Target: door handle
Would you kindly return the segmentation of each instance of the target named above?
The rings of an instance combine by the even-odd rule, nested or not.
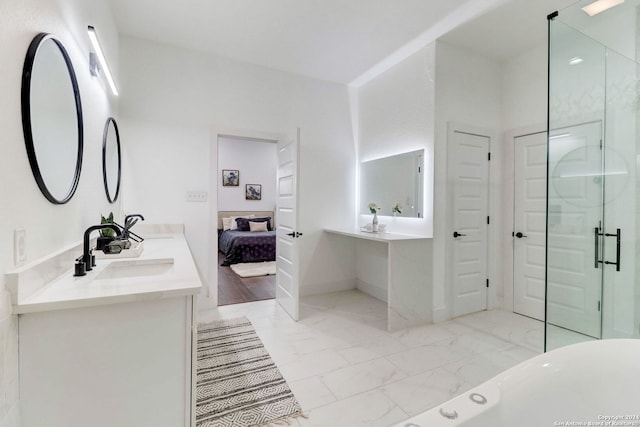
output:
[[[595,248],[594,263],[594,268],[599,268],[599,264],[603,262],[599,260],[599,238],[602,234],[599,231],[599,227],[595,227],[594,230],[594,244]]]
[[[456,231],[453,232],[453,237],[455,238],[463,236],[466,236],[466,234],[459,233]]]
[[[605,233],[604,236],[607,237],[616,237],[616,262],[604,261],[604,264],[611,265],[615,265],[616,267],[616,271],[620,271],[620,267],[621,261],[620,262],[621,242],[621,229],[617,228],[616,234]]]
[[[292,233],[287,233],[287,235],[292,237],[293,238],[297,238],[303,235],[303,233],[297,232],[290,232]]]
[[[519,238],[523,238],[523,237],[525,238],[529,236],[525,235],[521,232],[517,232],[516,234],[515,232],[515,237]]]

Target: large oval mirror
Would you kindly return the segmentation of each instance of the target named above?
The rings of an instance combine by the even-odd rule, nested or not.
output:
[[[103,134],[102,161],[103,171],[103,178],[106,195],[109,202],[114,203],[118,197],[120,188],[121,172],[121,154],[119,130],[116,122],[114,118],[109,118],[106,122]]]
[[[27,51],[22,78],[22,119],[26,148],[33,175],[43,195],[52,203],[63,204],[70,200],[77,188],[82,163],[83,143],[83,126],[81,102],[76,76],[69,55],[61,42],[52,35],[40,32],[32,41]]]

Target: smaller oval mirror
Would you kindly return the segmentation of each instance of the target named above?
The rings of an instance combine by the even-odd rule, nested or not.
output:
[[[119,194],[121,177],[121,154],[119,130],[116,122],[114,118],[108,118],[105,125],[103,135],[102,160],[104,185],[107,198],[110,203],[114,203],[117,199]]]
[[[43,195],[52,203],[63,204],[70,200],[77,188],[81,170],[83,147],[83,126],[81,102],[77,80],[70,58],[62,43],[52,35],[40,32],[32,41],[27,51],[22,78],[22,118],[26,149],[33,175]]]

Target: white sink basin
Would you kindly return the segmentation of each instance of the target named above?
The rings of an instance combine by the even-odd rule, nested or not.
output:
[[[174,265],[174,258],[160,258],[158,259],[137,260],[123,261],[114,261],[96,276],[94,280],[107,280],[145,277],[162,275],[170,271]]]

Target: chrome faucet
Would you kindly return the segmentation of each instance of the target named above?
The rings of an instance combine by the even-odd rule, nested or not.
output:
[[[116,224],[101,224],[97,225],[91,226],[84,231],[83,255],[76,260],[75,271],[74,276],[85,276],[87,271],[91,271],[93,266],[95,266],[95,258],[90,248],[90,236],[91,232],[102,229],[111,229],[115,231],[117,239],[122,237],[121,229]]]

